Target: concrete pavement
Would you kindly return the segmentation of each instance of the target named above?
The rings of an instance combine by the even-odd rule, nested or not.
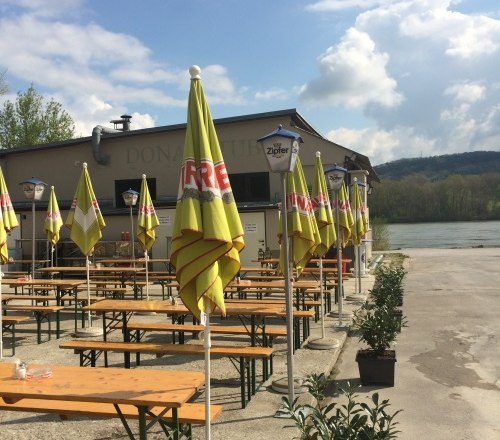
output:
[[[409,326],[402,331],[396,347],[397,355],[395,386],[386,388],[374,387],[360,387],[361,395],[378,391],[381,397],[390,399],[393,410],[404,409],[397,417],[401,434],[397,437],[402,440],[432,439],[447,440],[500,440],[500,346],[499,341],[500,319],[500,248],[479,248],[475,249],[409,249],[400,251],[409,257],[405,264],[408,270],[405,282],[404,314],[408,318]],[[360,345],[356,338],[349,337],[337,366],[338,372],[334,378],[341,384],[348,380],[358,384],[359,374],[354,360],[356,351]]]

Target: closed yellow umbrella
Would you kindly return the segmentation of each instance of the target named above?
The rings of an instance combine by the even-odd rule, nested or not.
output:
[[[313,209],[312,204],[308,191],[300,159],[298,156],[293,173],[287,173],[286,191],[288,234],[292,248],[291,253],[291,258],[299,276],[313,255],[318,244],[320,244],[321,240]],[[280,271],[284,274],[284,265],[289,263],[284,261],[283,253],[283,246],[281,246],[280,259]],[[278,238],[280,242],[283,240],[281,229],[278,234]]]
[[[356,285],[355,289],[356,293],[361,293],[361,258],[360,247],[363,237],[366,233],[366,223],[360,189],[356,178],[354,178],[351,187],[351,198],[352,202],[351,206],[353,214],[354,220],[351,232],[351,239],[356,251]]]
[[[324,301],[323,264],[323,258],[336,240],[336,236],[332,212],[323,167],[321,160],[321,154],[318,150],[316,154],[315,168],[313,180],[311,200],[317,225],[319,230],[320,241],[314,252],[319,258],[320,278],[321,321],[322,338],[320,342],[316,341],[310,341],[309,345],[314,348],[316,347],[323,348],[331,348],[338,345],[338,341],[332,341],[325,343],[324,315],[325,311]]]
[[[149,300],[148,260],[148,252],[152,247],[156,240],[155,228],[159,226],[159,222],[150,194],[145,174],[143,174],[142,178],[138,211],[137,232],[137,238],[144,252],[146,277],[146,299]]]
[[[8,252],[7,233],[13,229],[18,226],[17,218],[12,205],[1,167],[0,168],[0,208],[1,212],[0,219],[0,264],[6,264],[9,260]],[[1,296],[2,292],[1,279],[3,275],[0,272],[0,359],[3,358],[3,325],[2,318],[3,314],[2,307],[2,301]]]
[[[106,225],[100,210],[98,202],[93,189],[89,173],[88,174],[87,163],[83,163],[82,170],[74,197],[65,224],[70,230],[70,238],[78,247],[86,257],[87,296],[90,305],[90,277],[89,268],[90,264],[89,255],[93,250],[96,243],[101,239],[102,235],[101,231]],[[84,333],[97,333],[100,329],[92,327],[91,313],[88,311],[88,327]]]
[[[347,194],[345,183],[343,181],[341,189],[338,196],[337,207],[339,214],[340,240],[341,240],[342,248],[346,246],[351,236],[352,232],[352,228],[354,224],[354,219],[352,213],[351,208]]]
[[[44,230],[46,234],[47,238],[51,245],[51,264],[53,267],[53,259],[54,249],[58,242],[60,238],[60,230],[63,224],[63,223],[59,209],[54,187],[55,186],[51,186],[51,192],[49,198],[47,213],[44,224]]]
[[[171,261],[175,268],[181,299],[186,306],[205,326],[205,335],[206,415],[206,439],[210,439],[210,338],[209,315],[217,307],[225,315],[224,290],[228,283],[238,274],[240,267],[239,252],[244,248],[243,231],[215,128],[201,83],[199,66],[190,67],[191,81],[189,97],[186,133],[174,224]]]

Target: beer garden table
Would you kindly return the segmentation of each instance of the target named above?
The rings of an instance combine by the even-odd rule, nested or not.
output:
[[[8,404],[12,404],[24,399],[54,400],[80,402],[108,403],[114,406],[128,434],[130,439],[134,439],[132,432],[120,409],[120,405],[132,405],[137,408],[139,421],[139,440],[147,440],[147,431],[153,423],[147,425],[146,418],[148,410],[153,407],[162,407],[166,411],[171,409],[174,425],[174,436],[178,437],[179,425],[177,409],[189,400],[204,383],[204,373],[200,372],[150,369],[132,370],[113,368],[84,368],[71,366],[53,365],[29,365],[28,369],[41,368],[48,368],[52,373],[51,377],[38,379],[22,380],[12,378],[12,364],[4,363],[0,365],[0,397]]]

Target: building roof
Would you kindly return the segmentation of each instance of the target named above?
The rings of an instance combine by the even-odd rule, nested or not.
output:
[[[297,130],[307,133],[340,148],[346,150],[345,165],[350,169],[363,169],[369,171],[369,180],[380,181],[367,156],[361,154],[333,142],[325,138],[315,129],[299,114],[295,108],[282,110],[238,116],[214,119],[213,121],[215,125],[227,124],[278,117],[290,117],[292,127]],[[54,143],[9,149],[0,149],[0,158],[16,154],[22,154],[26,152],[32,152],[34,149],[41,150],[73,146],[91,142],[93,136],[87,136]],[[182,130],[186,130],[187,123],[178,124],[126,131],[118,131],[115,133],[106,133],[105,138],[117,138],[161,133]]]

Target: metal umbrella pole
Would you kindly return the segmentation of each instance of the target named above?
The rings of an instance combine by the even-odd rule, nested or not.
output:
[[[335,193],[336,219],[336,224],[337,246],[337,261],[338,283],[338,300],[339,322],[339,326],[342,326],[343,304],[343,288],[342,249],[340,235],[340,219],[338,201],[338,190]]]
[[[131,252],[132,264],[135,269],[135,261],[134,236],[134,229],[133,214],[132,205],[130,205],[130,211],[131,231],[130,237],[131,245]]]
[[[35,279],[35,203],[36,202],[32,201],[32,266],[31,275],[32,279]]]
[[[282,223],[283,241],[282,241],[284,261],[285,261],[284,268],[285,287],[286,303],[285,301],[286,313],[287,341],[287,364],[288,386],[288,395],[290,404],[294,403],[294,387],[293,344],[294,337],[293,326],[293,313],[292,290],[292,282],[290,278],[289,261],[288,231],[287,220],[286,191],[286,173],[281,173],[281,182],[282,198],[281,211]]]

